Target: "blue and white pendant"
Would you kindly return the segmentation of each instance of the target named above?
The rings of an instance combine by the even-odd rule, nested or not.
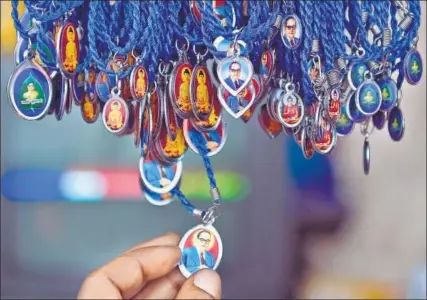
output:
[[[414,85],[418,84],[422,77],[423,71],[423,65],[422,58],[419,52],[414,48],[413,48],[405,55],[403,69],[404,67],[404,73],[405,77],[409,84]]]
[[[399,141],[403,138],[405,126],[405,121],[402,112],[398,106],[396,106],[389,112],[388,117],[388,128],[389,134],[392,140],[395,141]]]
[[[377,82],[380,88],[381,92],[381,96],[382,100],[380,108],[381,111],[388,111],[393,107],[394,107],[397,101],[398,95],[398,91],[397,86],[394,80],[389,77],[386,77],[381,79]]]
[[[346,107],[347,105],[347,112],[349,119],[357,123],[359,123],[363,121],[368,117],[360,111],[357,106],[356,103],[355,99],[356,93],[353,93],[352,95],[347,102]]]
[[[53,86],[49,76],[43,68],[33,61],[33,57],[29,57],[17,66],[8,83],[8,91],[9,99],[17,115],[26,120],[38,120],[45,116],[49,108],[52,101],[53,90]]]
[[[369,70],[368,66],[364,63],[360,62],[359,63],[355,63],[350,66],[350,69],[347,76],[348,76],[348,80],[349,84],[353,90],[356,90],[365,80],[365,72]]]
[[[381,92],[380,88],[376,82],[372,78],[372,74],[367,72],[366,79],[357,89],[355,99],[355,103],[358,109],[362,113],[367,116],[371,116],[377,112],[380,108],[382,99],[381,96]]]
[[[386,112],[384,112],[380,110],[376,114],[372,116],[372,120],[375,127],[379,130],[381,130],[384,126],[386,122]]]
[[[345,136],[349,134],[353,131],[354,127],[354,122],[349,118],[348,107],[347,105],[341,105],[340,114],[338,119],[335,124],[336,130],[338,136]]]

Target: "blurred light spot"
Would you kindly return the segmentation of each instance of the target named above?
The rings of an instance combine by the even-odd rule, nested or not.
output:
[[[62,175],[59,183],[59,187],[64,197],[72,201],[96,201],[100,200],[105,197],[106,194],[107,184],[105,180],[102,175],[97,172],[93,171],[69,171]]]

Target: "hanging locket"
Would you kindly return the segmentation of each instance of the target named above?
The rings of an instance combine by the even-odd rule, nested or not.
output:
[[[49,76],[44,69],[34,62],[34,52],[28,50],[25,55],[26,59],[20,64],[16,68],[10,78],[8,84],[8,93],[11,104],[18,116],[27,120],[38,120],[45,116],[52,102],[53,90],[52,82]]]
[[[300,96],[296,93],[295,88],[295,84],[288,82],[284,87],[285,93],[281,95],[278,107],[278,116],[281,123],[285,126],[290,128],[294,128],[300,125],[303,119],[304,113],[304,104]]]
[[[77,28],[73,21],[67,20],[61,26],[57,35],[56,43],[57,63],[59,68],[63,74],[67,79],[72,79],[75,73],[80,60],[80,45],[79,36]]]
[[[148,90],[149,83],[148,80],[148,74],[146,69],[142,63],[145,56],[136,56],[134,55],[136,63],[130,75],[129,82],[130,80],[130,90],[133,100],[138,101],[143,101],[144,98]]]
[[[197,154],[199,154],[199,151],[196,145],[200,143],[200,146],[205,148],[207,151],[208,158],[217,154],[221,151],[225,144],[227,139],[226,123],[222,118],[220,123],[216,129],[208,132],[202,132],[197,130],[192,124],[190,120],[186,119],[183,122],[184,136],[188,145],[191,149],[191,150]]]
[[[105,103],[102,113],[102,117],[105,127],[108,131],[117,135],[121,135],[127,133],[129,129],[129,123],[131,120],[131,112],[129,106],[121,96],[121,92],[119,87],[114,87],[111,91],[110,99]]]
[[[388,74],[384,74],[382,77],[377,80],[377,83],[380,89],[381,93],[381,100],[382,98],[380,109],[381,111],[385,112],[389,111],[392,107],[394,107],[397,102],[398,94],[398,89],[396,83]]]
[[[357,107],[360,112],[367,116],[372,116],[380,109],[382,100],[381,92],[380,88],[373,78],[373,74],[369,71],[364,74],[365,80],[357,89],[355,97],[355,103]]]
[[[395,106],[388,114],[388,131],[390,136],[393,141],[400,141],[403,137],[405,129],[405,120],[402,112],[399,106]]]
[[[260,108],[259,112],[258,113],[258,122],[260,126],[268,136],[272,139],[276,138],[282,132],[283,128],[282,124],[278,121],[274,119],[272,119],[268,111],[267,104],[263,104]]]
[[[349,117],[348,106],[346,105],[341,105],[340,110],[340,114],[338,119],[335,124],[336,131],[338,136],[345,136],[349,134],[353,131],[354,127],[354,123]]]
[[[418,84],[422,78],[423,70],[423,63],[421,55],[416,47],[418,40],[417,36],[415,40],[412,44],[412,48],[407,52],[403,61],[403,69],[405,78],[409,84],[414,85]]]
[[[317,107],[314,123],[312,135],[312,140],[315,150],[321,154],[328,154],[332,151],[336,144],[337,135],[336,133],[335,126],[328,121],[327,113],[321,104],[319,103]]]

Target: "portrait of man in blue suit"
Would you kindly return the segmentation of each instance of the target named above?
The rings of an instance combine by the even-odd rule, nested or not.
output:
[[[215,265],[215,258],[213,254],[208,251],[210,245],[213,237],[211,233],[207,230],[200,230],[196,235],[193,246],[183,250],[181,258],[181,262],[186,268],[189,273],[192,274],[203,268],[209,268],[213,269]]]
[[[219,130],[215,130],[207,132],[203,132],[203,133],[199,131],[194,128],[192,128],[189,132],[189,136],[193,144],[197,147],[196,144],[199,141],[203,141],[206,143],[205,144],[201,146],[205,146],[208,151],[208,152],[212,152],[216,150],[219,146],[221,142],[221,137],[218,131]]]
[[[239,62],[235,61],[229,65],[229,77],[226,78],[225,81],[228,86],[237,91],[242,85],[244,82],[244,80],[240,79],[241,73],[241,66]]]
[[[295,18],[293,17],[289,17],[285,22],[284,27],[285,25],[284,32],[284,38],[283,40],[286,46],[292,49],[294,49],[298,47],[300,43],[300,37],[296,36],[297,34],[297,22]]]
[[[152,160],[144,163],[143,167],[144,171],[144,175],[146,179],[149,183],[155,187],[160,188],[164,187],[171,183],[175,175],[174,166],[168,166],[168,167],[160,165],[156,160]]]

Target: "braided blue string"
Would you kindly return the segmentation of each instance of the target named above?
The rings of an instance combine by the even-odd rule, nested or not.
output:
[[[328,62],[326,65],[327,66],[326,71],[328,71],[333,68],[334,68],[333,64],[336,59],[345,52],[345,37],[344,30],[345,32],[344,24],[344,20],[343,16],[345,15],[344,7],[344,3],[341,1],[328,1],[327,10],[329,14],[327,15],[331,18],[329,23],[330,35],[330,40],[331,50],[330,48],[331,53],[328,58],[328,53],[326,53],[326,57],[331,60],[331,66]]]
[[[390,5],[389,1],[372,1],[373,9],[374,7],[374,12],[372,18],[372,22],[377,25],[378,25],[381,30],[382,30],[387,27],[389,19],[389,13]]]
[[[12,7],[11,16],[14,22],[14,25],[16,29],[19,33],[21,37],[25,39],[29,39],[29,36],[26,30],[23,28],[19,18],[19,14],[18,9],[19,1],[17,0],[13,0],[11,1]]]
[[[302,37],[303,38],[302,43],[300,66],[302,74],[302,92],[305,105],[311,105],[312,102],[315,96],[312,88],[311,81],[308,68],[308,63],[310,59],[310,55],[312,46],[312,41],[317,38],[314,31],[314,9],[315,3],[312,1],[301,1],[298,6],[299,10],[298,12],[301,19],[302,25],[304,29]]]
[[[334,68],[334,59],[333,36],[335,32],[333,32],[333,27],[336,25],[332,22],[338,18],[338,12],[334,11],[334,6],[331,1],[324,1],[319,3],[315,6],[319,7],[320,16],[318,16],[321,26],[320,35],[322,48],[324,55],[324,64],[325,72],[327,72]],[[332,42],[330,41],[332,37]]]

